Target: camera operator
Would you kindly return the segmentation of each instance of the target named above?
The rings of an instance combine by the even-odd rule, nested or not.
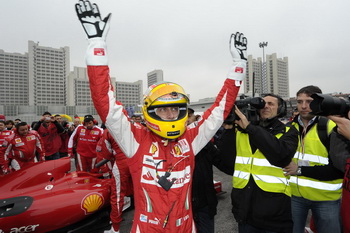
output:
[[[265,106],[261,109],[256,111],[260,117],[257,122],[251,121],[241,112],[236,105],[235,112],[240,119],[233,122],[237,125],[233,130],[229,130],[222,135],[221,140],[227,142],[220,145],[221,156],[236,156],[234,167],[233,180],[233,187],[231,195],[233,208],[231,209],[238,224],[240,233],[259,232],[292,232],[293,226],[291,208],[291,190],[287,179],[284,175],[282,168],[289,164],[294,154],[297,147],[298,132],[293,126],[288,127],[278,120],[286,114],[286,104],[282,98],[273,94],[266,94],[263,98],[265,102]],[[232,146],[232,141],[236,141],[235,146]],[[231,142],[226,141],[230,138]]]
[[[332,165],[332,161],[329,156],[329,144],[330,140],[329,135],[334,127],[335,123],[322,116],[316,116],[311,109],[311,102],[315,99],[311,98],[317,93],[323,93],[319,87],[310,85],[302,88],[297,92],[297,107],[300,114],[294,118],[292,123],[299,132],[299,145],[292,162],[288,166],[284,168],[286,175],[291,175],[290,179],[290,183],[292,190],[292,208],[294,227],[293,233],[304,232],[305,226],[309,210],[311,209],[315,224],[318,233],[327,232],[341,232],[340,215],[340,203],[342,178],[342,174]]]

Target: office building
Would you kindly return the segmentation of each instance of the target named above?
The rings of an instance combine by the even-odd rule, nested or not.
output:
[[[163,75],[163,71],[161,70],[154,70],[154,71],[147,73],[147,87],[148,87],[160,81],[164,81]]]
[[[288,57],[281,58],[277,58],[277,54],[274,53],[270,55],[266,55],[266,87],[263,87],[262,72],[262,63],[263,63],[261,58],[254,59],[251,54],[248,56],[247,63],[247,72],[246,81],[244,82],[244,86],[245,94],[251,96],[254,92],[256,96],[260,95],[265,92],[272,93],[279,95],[283,98],[288,98],[290,94],[289,91],[289,78],[288,61]],[[253,82],[253,76],[254,75],[255,79]]]
[[[28,41],[28,48],[29,92],[29,105],[40,106],[47,106],[49,105],[66,106],[66,79],[70,70],[69,47],[56,48],[40,46],[38,42]]]
[[[139,112],[141,111],[140,106],[142,102],[143,94],[143,84],[142,80],[139,80],[135,82],[121,82],[119,81],[115,82],[116,86],[115,91],[116,89],[116,99],[123,104],[123,106],[127,107],[131,107],[135,110],[133,111]]]
[[[28,72],[28,53],[23,54],[17,53],[8,53],[3,51],[5,50],[0,50],[0,93],[1,105],[29,105]]]

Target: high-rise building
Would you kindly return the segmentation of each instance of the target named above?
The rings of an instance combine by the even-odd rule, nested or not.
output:
[[[17,53],[8,53],[3,51],[5,50],[0,50],[0,101],[1,105],[29,105],[28,73],[28,53],[23,54]]]
[[[54,48],[41,46],[33,41],[28,41],[28,58],[29,80],[29,105],[40,106],[47,106],[49,105],[66,106],[66,79],[70,69],[70,60],[69,47]]]
[[[255,59],[251,56],[253,55],[248,55],[247,63],[247,67],[246,78],[244,84],[244,88],[246,96],[247,95],[252,96],[256,94],[260,95],[263,91],[262,84],[263,86],[262,79],[262,59],[260,58]]]
[[[273,53],[272,55],[267,55],[266,58],[266,69],[267,85],[267,89],[269,93],[273,93],[278,95],[282,97],[283,98],[288,98],[290,97],[289,88],[289,76],[288,61],[288,57],[281,58],[277,58],[277,54]]]
[[[147,87],[148,87],[160,81],[164,81],[163,76],[163,71],[161,70],[154,70],[154,71],[147,73]]]
[[[136,111],[140,111],[139,107],[137,106],[141,105],[142,100],[143,96],[143,87],[142,89],[143,84],[142,80],[139,80],[135,82],[123,82],[117,81],[115,91],[116,89],[116,99],[124,105],[122,106],[129,107],[134,107],[135,112]]]
[[[270,55],[266,55],[266,69],[267,93],[273,93],[279,95],[283,98],[289,98],[289,78],[288,61],[288,57],[281,58],[277,58],[277,54],[275,53]],[[254,59],[250,54],[247,60],[247,72],[246,81],[244,82],[244,86],[245,94],[251,96],[253,92],[256,95],[260,95],[266,91],[263,91],[262,68],[262,63],[263,63],[261,58]],[[253,81],[253,76],[255,80]]]
[[[90,88],[89,81],[87,73],[87,68],[83,67],[74,67],[73,70],[69,74],[67,80],[67,104],[71,109],[74,105],[73,111],[77,111],[78,108],[88,107],[88,111],[92,114],[97,114],[92,101]],[[115,78],[111,78],[111,82],[115,90]]]

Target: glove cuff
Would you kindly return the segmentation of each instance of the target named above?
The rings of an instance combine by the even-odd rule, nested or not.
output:
[[[88,39],[88,46],[86,54],[86,63],[87,65],[96,66],[103,66],[108,65],[107,47],[106,43],[104,39],[100,37],[96,37],[94,38]]]
[[[247,61],[243,60],[236,60],[238,61],[234,61],[229,70],[228,75],[227,73],[227,78],[238,81],[243,81],[246,75],[246,71]]]

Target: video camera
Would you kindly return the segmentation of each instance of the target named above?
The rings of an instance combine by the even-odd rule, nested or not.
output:
[[[259,121],[259,117],[258,110],[264,108],[265,106],[265,102],[263,98],[259,97],[247,97],[243,95],[243,96],[239,97],[242,99],[240,99],[235,102],[235,106],[237,106],[240,111],[246,116],[248,121],[252,122],[256,122]],[[235,108],[232,108],[231,112],[225,120],[224,123],[229,124],[234,124],[235,119],[236,120],[240,120],[240,119],[235,113]]]
[[[343,99],[329,95],[321,94],[312,94],[311,96],[314,100],[310,103],[310,107],[312,111],[311,114],[315,115],[324,116],[335,115],[339,115],[345,117],[347,117],[348,113],[350,109],[350,96],[348,96],[348,99]]]

